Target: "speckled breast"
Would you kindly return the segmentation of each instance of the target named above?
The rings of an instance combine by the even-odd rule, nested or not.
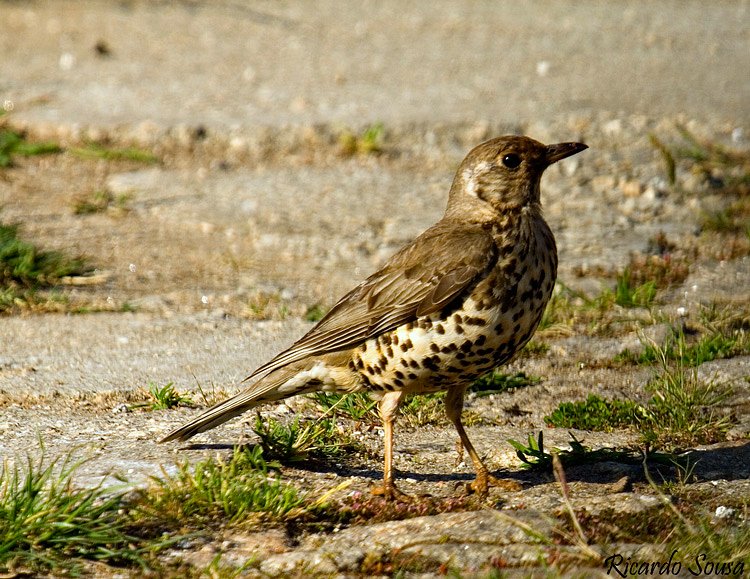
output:
[[[452,385],[468,383],[508,360],[528,342],[539,323],[553,290],[556,276],[557,260],[553,241],[551,251],[547,239],[540,239],[539,244],[519,259],[518,253],[499,261],[493,269],[466,297],[440,313],[422,317],[365,343],[353,355],[351,365],[361,376],[365,387],[374,391],[404,390],[408,392],[425,392],[446,389]]]

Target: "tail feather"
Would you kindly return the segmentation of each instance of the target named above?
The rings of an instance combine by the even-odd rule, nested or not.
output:
[[[208,409],[193,420],[172,431],[163,438],[160,443],[176,440],[185,441],[200,433],[218,426],[243,413],[248,410],[265,403],[285,398],[308,391],[304,382],[294,388],[287,388],[285,384],[293,375],[293,373],[281,371],[277,371],[265,377],[250,387]],[[280,388],[283,384],[285,388]]]

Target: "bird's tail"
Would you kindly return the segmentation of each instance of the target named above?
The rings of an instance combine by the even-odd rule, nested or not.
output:
[[[185,441],[197,434],[213,428],[259,405],[314,390],[316,388],[311,388],[302,380],[295,384],[294,377],[296,373],[284,368],[266,376],[248,388],[210,408],[191,421],[170,432],[160,442],[166,442],[175,440]]]

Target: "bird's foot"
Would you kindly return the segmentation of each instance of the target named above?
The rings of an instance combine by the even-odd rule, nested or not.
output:
[[[371,494],[384,497],[387,501],[406,502],[413,501],[414,497],[402,492],[392,482],[391,484],[385,484],[374,487],[371,490]]]
[[[467,493],[469,494],[474,493],[480,496],[484,496],[488,494],[489,487],[492,486],[505,491],[520,491],[523,487],[519,482],[511,479],[499,479],[490,474],[485,472],[483,473],[480,472],[475,480],[467,486]]]

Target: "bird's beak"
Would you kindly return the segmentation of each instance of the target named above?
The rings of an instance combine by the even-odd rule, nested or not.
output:
[[[586,144],[574,142],[568,142],[564,143],[559,143],[546,146],[546,156],[547,164],[550,165],[560,160],[578,153],[588,148]]]

